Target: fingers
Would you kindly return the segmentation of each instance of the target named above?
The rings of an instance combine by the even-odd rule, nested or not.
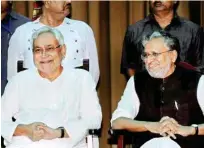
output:
[[[41,125],[37,125],[36,128],[37,130],[46,129],[47,127],[48,126]]]
[[[162,122],[170,118],[171,117],[165,116],[161,118],[160,122]]]
[[[168,136],[173,137],[171,138],[176,139],[175,133],[172,131],[171,130],[169,127],[165,127],[160,134],[161,135],[165,137]]]
[[[29,123],[28,128],[30,132],[28,136],[32,141],[38,141],[42,139],[43,139],[45,133],[43,129],[41,128],[46,127],[46,124],[45,124],[41,122],[35,122],[30,124]]]
[[[46,126],[47,126],[45,123],[41,122],[34,122],[36,123],[32,123],[35,124],[37,127],[37,125]]]
[[[166,128],[170,130],[171,132],[176,133],[178,129],[178,126],[172,122],[168,120],[166,120],[162,122],[161,125],[160,130],[163,131],[164,131],[165,128],[166,130]],[[166,132],[167,131],[165,131],[165,132]]]
[[[178,123],[176,120],[167,116],[163,117],[160,121],[161,124],[160,129],[160,135],[165,136],[169,136],[175,139],[176,139],[175,133],[177,133],[180,125]]]
[[[33,141],[39,141],[39,140],[43,139],[44,135],[44,131],[42,130],[34,130],[33,133],[32,137]]]
[[[171,131],[167,131],[167,134],[168,136],[174,138],[172,139],[176,139],[175,133],[174,135]]]

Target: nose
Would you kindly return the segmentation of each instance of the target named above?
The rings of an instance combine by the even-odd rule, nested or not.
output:
[[[49,56],[48,55],[47,53],[46,50],[42,50],[41,55],[43,57]]]
[[[148,55],[145,60],[145,64],[146,62],[147,64],[153,61],[154,60],[154,56],[152,55]]]

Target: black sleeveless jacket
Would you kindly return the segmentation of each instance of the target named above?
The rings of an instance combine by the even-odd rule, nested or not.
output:
[[[199,124],[204,123],[204,117],[201,109],[198,103],[197,98],[197,88],[199,80],[201,76],[197,71],[189,70],[179,66],[177,66],[173,74],[168,77],[164,79],[160,79],[154,78],[149,75],[147,71],[139,72],[141,73],[136,74],[134,78],[135,88],[137,94],[140,102],[139,112],[135,120],[148,121],[158,121],[164,116],[168,116],[174,118],[179,124],[188,126],[192,124]],[[177,139],[176,142],[183,148],[204,148],[204,137],[199,136],[199,137],[194,136],[184,137],[177,135]],[[135,147],[140,147],[144,143],[154,137],[160,136],[153,134],[149,134],[147,133],[135,138]]]

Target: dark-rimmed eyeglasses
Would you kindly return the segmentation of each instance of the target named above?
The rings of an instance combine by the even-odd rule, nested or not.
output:
[[[42,55],[44,52],[49,55],[53,54],[55,51],[57,49],[61,47],[61,45],[56,46],[58,47],[49,46],[44,48],[45,49],[37,47],[36,48],[35,47],[33,51],[35,55]]]
[[[172,51],[173,50],[167,50],[169,51],[159,52],[161,53],[154,52],[150,53],[152,54],[144,52],[141,54],[141,58],[143,61],[147,59],[149,57],[151,57],[155,59],[156,58],[160,56],[161,54]]]

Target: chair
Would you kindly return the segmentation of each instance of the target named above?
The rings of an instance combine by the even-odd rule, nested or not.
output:
[[[100,137],[101,133],[101,130],[99,129],[100,130],[96,129],[91,129],[89,130],[89,134],[86,138],[87,146],[87,148],[95,148],[100,147],[95,144],[97,143],[94,143],[94,138],[96,137]]]
[[[116,144],[117,146],[117,148],[125,148],[126,145],[132,145],[134,142],[134,138],[132,137],[137,136],[139,136],[139,134],[135,132],[134,134],[134,132],[130,132],[126,130],[116,130],[110,129],[109,132],[110,137],[108,141],[109,144]]]
[[[109,140],[109,144],[117,144],[117,148],[125,148],[126,145],[132,145],[132,147],[137,148],[139,147],[136,145],[137,141],[138,136],[139,137],[141,138],[142,136],[145,140],[146,139],[149,137],[153,138],[156,137],[162,137],[161,135],[148,132],[130,132],[126,130],[116,130],[110,129],[109,132],[110,137]],[[196,139],[198,140],[197,143],[194,144],[195,147],[203,148],[204,146],[204,141],[203,143],[204,136],[192,136],[184,137],[180,135],[174,135],[178,138],[176,139],[179,140],[184,144],[189,140]],[[147,138],[147,134],[149,134],[148,136]]]

